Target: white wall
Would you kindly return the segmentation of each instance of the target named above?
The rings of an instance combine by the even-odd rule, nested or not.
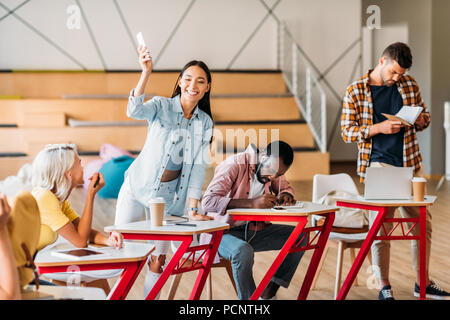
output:
[[[21,7],[16,13],[26,24],[11,15],[0,21],[0,38],[2,49],[0,53],[0,69],[83,69],[138,69],[135,34],[141,30],[156,62],[155,69],[178,69],[192,58],[205,60],[212,69],[226,69],[234,57],[254,29],[268,12],[259,1],[226,0],[117,0],[119,11],[112,0],[34,0]],[[230,68],[263,69],[276,69],[276,31],[274,19],[268,18],[239,58]],[[66,22],[73,16],[67,13],[68,7],[79,4],[83,14],[80,29],[69,29]],[[14,0],[1,0],[11,10],[23,1]],[[168,40],[181,18],[189,7],[190,8],[170,41]],[[55,46],[48,43],[38,33],[53,42]],[[59,51],[56,46],[67,52],[72,58]],[[0,17],[7,12],[0,6]],[[167,44],[164,54],[160,56],[161,50]],[[119,12],[121,12],[126,22],[124,23]],[[127,27],[131,34],[132,41],[127,31]]]
[[[433,0],[432,9],[432,52],[431,99],[432,111],[431,142],[431,174],[437,175],[444,174],[445,170],[445,132],[443,127],[444,117],[444,105],[445,101],[450,101],[450,80],[448,76],[450,73],[450,64],[449,60],[450,54],[450,25],[449,21],[450,11],[450,1],[446,0]]]
[[[78,0],[32,0],[15,12],[22,21],[11,15],[0,21],[0,69],[45,69],[138,70],[135,34],[141,30],[156,62],[155,69],[178,69],[192,58],[205,60],[211,69],[277,69],[277,41],[276,18],[269,16],[235,61],[231,63],[248,38],[268,13],[266,7],[272,8],[277,0]],[[329,135],[334,121],[341,111],[340,101],[348,84],[361,76],[362,71],[359,67],[351,78],[352,71],[361,52],[360,44],[355,45],[339,62],[335,60],[361,36],[361,0],[281,0],[275,8],[274,13],[278,19],[285,22],[298,43],[320,71],[330,70],[326,76],[329,86],[322,82],[327,98]],[[355,160],[357,152],[355,144],[343,144],[338,126],[330,150],[332,160]],[[68,7],[79,4],[83,13],[80,29],[69,29],[66,22],[73,16],[67,13]],[[1,0],[10,9],[16,8],[23,0]],[[188,8],[189,10],[171,39],[169,37]],[[125,27],[115,3],[118,4],[132,38]],[[0,7],[0,17],[7,13]],[[331,93],[330,86],[337,94],[337,98]],[[49,44],[43,37],[54,44]],[[166,44],[165,51],[160,54]]]
[[[395,42],[401,42],[408,43],[409,31],[407,23],[395,23],[393,24],[383,24],[382,29],[370,29],[366,26],[363,26],[363,62],[362,64],[365,70],[373,69],[378,64],[380,57],[380,53],[389,45]]]
[[[359,64],[353,77],[352,72],[358,57],[361,53],[361,45],[357,43],[341,60],[336,61],[361,35],[361,0],[315,0],[288,0],[283,2],[275,12],[283,17],[297,42],[321,72],[331,69],[325,77],[330,87],[324,82],[321,82],[327,96],[328,130],[328,136],[334,135],[332,142],[329,146],[331,161],[355,161],[357,157],[357,148],[355,144],[345,144],[340,136],[340,121],[335,131],[331,132],[336,117],[340,117],[342,106],[340,100],[344,96],[346,87],[361,76],[361,71]],[[337,93],[338,97],[333,94],[331,88]]]
[[[401,24],[406,25],[408,29],[408,43],[411,48],[413,56],[413,65],[409,73],[415,77],[419,85],[421,93],[426,105],[431,109],[431,75],[430,71],[431,67],[431,0],[395,0],[391,1],[381,0],[376,1],[368,0],[363,0],[363,4],[375,4],[381,7],[382,25]],[[431,170],[431,149],[430,145],[431,135],[430,130],[426,130],[418,134],[419,145],[423,156],[423,160],[425,168],[425,173],[430,174]]]
[[[448,19],[450,9],[448,0],[362,0],[362,7],[375,4],[381,7],[382,28],[394,24],[401,24],[408,27],[408,43],[411,48],[413,56],[413,65],[409,73],[415,77],[419,85],[421,93],[426,105],[430,109],[432,117],[431,126],[424,131],[418,134],[419,145],[423,158],[426,174],[439,175],[444,173],[444,141],[443,118],[443,103],[450,98],[450,82],[447,76],[450,66],[448,59],[449,55],[450,41],[448,34],[450,30]]]

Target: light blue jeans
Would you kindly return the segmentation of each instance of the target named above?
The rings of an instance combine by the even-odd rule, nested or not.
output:
[[[116,208],[115,225],[125,224],[142,220],[143,210],[145,210],[145,215],[147,220],[150,220],[148,206],[144,206],[133,196],[129,183],[129,176],[127,176],[124,181],[119,193]],[[170,210],[174,202],[174,197],[177,189],[178,179],[167,182],[162,182],[158,190],[149,195],[149,199],[156,197],[163,197],[165,201],[164,215],[171,211]],[[167,254],[170,243],[169,241],[154,241],[155,246],[155,250],[152,255],[157,256]]]
[[[124,181],[119,193],[116,208],[115,225],[117,225],[144,220],[143,219],[143,213],[145,209],[146,220],[150,219],[148,206],[145,206],[135,198],[131,190],[129,180],[129,176],[127,176]],[[158,190],[149,194],[148,200],[155,197],[163,197],[165,201],[165,206],[164,215],[170,213],[174,206],[174,199],[178,185],[180,179],[176,179],[168,182],[161,182]],[[154,240],[155,249],[151,255],[157,257],[167,254],[171,243],[170,241]],[[148,269],[144,282],[144,298],[147,296],[159,277]],[[177,250],[181,242],[179,241],[172,241],[172,250]],[[196,245],[197,243],[195,239],[191,245]]]
[[[258,252],[276,250],[280,250],[284,245],[295,227],[284,225],[272,224],[264,229],[256,232],[248,229],[246,238],[246,226],[244,225],[231,228],[228,232],[223,235],[218,251],[219,255],[227,260],[231,261],[233,273],[239,300],[249,300],[256,288],[253,276],[254,252]],[[270,281],[287,288],[291,280],[304,253],[304,251],[288,254]],[[303,237],[302,233],[297,240],[297,242]],[[302,245],[306,245],[306,239],[304,239]]]

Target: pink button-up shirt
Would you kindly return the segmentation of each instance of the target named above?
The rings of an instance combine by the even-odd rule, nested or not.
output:
[[[230,224],[230,226],[237,225],[226,212],[229,202],[233,199],[248,199],[252,181],[255,177],[255,173],[258,162],[256,150],[255,146],[251,144],[244,152],[235,155],[228,158],[218,165],[215,171],[214,177],[210,183],[203,197],[202,203],[203,211],[216,220]],[[281,193],[289,193],[295,198],[294,190],[283,175],[271,182],[265,183],[265,193],[269,193],[270,185],[277,196],[279,191]]]
[[[255,146],[251,143],[243,153],[239,153],[226,159],[216,167],[214,177],[210,183],[202,199],[202,207],[204,212],[209,216],[213,216],[215,220],[227,223],[232,227],[241,224],[241,221],[233,221],[232,217],[226,213],[229,202],[233,199],[248,199],[252,180],[255,176],[256,169],[258,162],[258,157]],[[289,193],[295,198],[294,190],[283,175],[271,182],[265,183],[265,193],[269,193],[269,186],[271,186],[276,195],[283,193]],[[211,235],[202,233],[199,240],[200,244],[208,244],[211,240]],[[219,258],[217,254],[213,263],[219,263]]]

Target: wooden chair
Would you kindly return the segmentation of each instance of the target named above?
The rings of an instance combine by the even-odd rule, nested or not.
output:
[[[342,268],[344,251],[349,248],[351,263],[353,263],[356,256],[355,249],[360,249],[369,229],[368,225],[361,228],[349,228],[333,227],[325,248],[315,276],[312,283],[311,289],[314,289],[317,280],[321,270],[327,253],[329,248],[337,248],[338,250],[337,256],[336,277],[334,291],[334,297],[335,299],[341,286]],[[313,182],[313,196],[312,202],[317,203],[320,198],[332,191],[343,191],[355,194],[359,193],[351,177],[347,174],[341,173],[343,174],[327,175],[315,175]],[[320,226],[324,223],[325,218],[322,218],[316,221],[313,218],[313,224]],[[368,259],[372,265],[372,261],[370,251],[369,250]],[[354,284],[357,285],[357,278],[355,278]]]
[[[225,268],[236,293],[237,295],[237,291],[232,272],[231,261],[221,258],[220,257],[220,262],[212,265],[211,271],[215,268]],[[173,276],[168,295],[167,296],[167,300],[173,300],[177,290],[178,286],[183,274],[180,273]],[[207,297],[208,300],[212,300],[212,275],[211,273],[208,275],[206,287]]]

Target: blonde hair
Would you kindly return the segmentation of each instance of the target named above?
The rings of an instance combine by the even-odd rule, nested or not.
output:
[[[70,178],[66,177],[65,173],[73,167],[77,151],[75,144],[48,144],[38,153],[33,162],[32,167],[32,183],[33,187],[40,187],[52,191],[61,202],[65,200],[70,191],[72,182]]]

